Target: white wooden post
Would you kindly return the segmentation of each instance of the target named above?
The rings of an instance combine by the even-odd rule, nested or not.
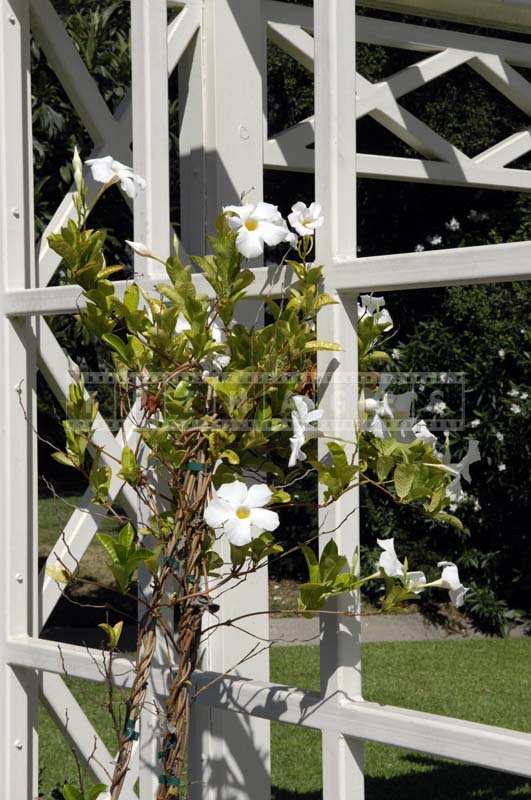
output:
[[[36,372],[35,353],[24,345],[24,331],[32,326],[31,317],[11,321],[3,314],[0,320],[1,403],[0,448],[2,455],[0,478],[0,512],[1,516],[0,561],[3,572],[0,599],[0,723],[2,732],[0,750],[0,796],[10,800],[33,800],[37,794],[37,714],[38,678],[36,671],[15,669],[7,665],[6,640],[14,635],[34,635],[37,617],[36,600],[36,446],[32,427],[36,424],[35,386]],[[8,288],[25,289],[35,285],[32,180],[31,101],[29,35],[29,9],[27,0],[0,0],[0,262],[2,295]]]
[[[167,0],[132,0],[131,6],[133,146],[135,172],[147,180],[146,189],[139,193],[134,203],[134,239],[143,243],[162,259],[168,258],[170,249],[169,171],[168,48]],[[158,703],[152,678],[140,720],[139,759],[139,790],[141,798],[151,799],[155,796],[159,785],[160,766],[158,760],[160,722],[157,713]],[[135,276],[165,277],[165,271],[158,262],[135,255]],[[139,592],[145,600],[151,592],[151,576],[145,568],[139,571]],[[162,667],[165,661],[164,643],[159,639],[153,668]],[[138,513],[138,523],[148,524],[149,511],[141,507]],[[139,600],[139,617],[145,613],[145,604]],[[174,620],[168,612],[166,621],[170,626]]]
[[[213,230],[213,222],[223,205],[239,202],[241,194],[249,192],[250,202],[262,199],[263,173],[263,77],[265,69],[265,28],[261,0],[204,0],[202,34],[181,64],[181,120],[180,141],[181,163],[181,235],[186,251],[201,252],[205,249],[205,232]],[[193,712],[189,757],[190,795],[195,800],[267,800],[270,796],[270,742],[268,721],[248,719],[228,712],[198,707]],[[257,643],[252,637],[232,629],[224,629],[209,640],[202,666],[222,672],[233,669]],[[267,570],[263,570],[239,587],[223,594],[219,619],[228,619],[247,611],[266,611],[268,607]],[[269,678],[269,658],[266,650],[235,670],[241,676],[263,681]],[[264,614],[245,622],[244,628],[267,641],[269,633],[268,617]],[[248,310],[254,320],[257,311],[254,303]],[[228,560],[229,553],[226,547],[222,555]]]
[[[326,221],[319,233],[317,259],[326,269],[340,258],[354,258],[356,249],[355,118],[355,9],[353,0],[315,0],[315,117],[316,197],[322,203]],[[320,355],[318,361],[319,378],[327,382],[321,401],[324,432],[353,441],[357,403],[357,359],[356,310],[354,297],[337,295],[338,305],[327,307],[321,316],[318,338],[335,341],[341,344],[344,352]],[[339,707],[344,700],[360,698],[361,694],[360,622],[358,618],[321,615],[321,695],[335,699]],[[323,797],[327,800],[360,800],[364,797],[363,748],[359,741],[345,738],[341,733],[325,731],[323,735]],[[321,511],[319,521],[321,532],[335,531],[319,538],[321,551],[332,534],[338,544],[340,552],[352,557],[359,542],[359,492],[350,491],[330,508]],[[358,601],[354,596],[329,605],[329,610],[358,610]],[[327,451],[323,444],[321,454]]]

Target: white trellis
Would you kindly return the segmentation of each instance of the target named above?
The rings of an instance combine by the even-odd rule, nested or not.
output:
[[[96,155],[111,152],[122,161],[130,162],[133,139],[135,168],[148,178],[148,189],[135,205],[135,236],[163,254],[169,250],[168,133],[167,78],[179,63],[181,179],[183,246],[193,253],[203,250],[206,231],[217,209],[253,186],[259,196],[264,168],[316,172],[316,194],[324,206],[328,224],[318,243],[328,289],[340,298],[321,324],[326,337],[341,342],[345,350],[323,401],[337,429],[352,425],[353,401],[342,390],[342,378],[356,371],[355,320],[351,318],[352,295],[362,291],[517,279],[530,276],[531,242],[357,259],[355,176],[530,191],[531,175],[509,165],[531,149],[531,127],[519,132],[471,159],[399,105],[400,97],[466,63],[528,115],[531,109],[531,86],[513,67],[531,67],[529,45],[515,41],[416,25],[354,17],[354,0],[314,0],[315,9],[269,0],[132,0],[133,91],[112,116],[49,0],[0,0],[0,263],[2,272],[0,338],[2,367],[0,509],[1,518],[0,561],[3,567],[0,607],[0,704],[3,734],[0,749],[0,797],[12,800],[32,800],[37,794],[37,699],[40,692],[51,714],[99,780],[113,760],[61,677],[66,674],[101,682],[101,652],[40,640],[37,636],[61,596],[50,578],[37,578],[36,449],[31,424],[35,419],[35,384],[37,364],[58,399],[64,404],[72,366],[43,317],[78,309],[79,287],[47,287],[59,262],[45,238],[72,215],[72,195],[67,193],[34,254],[29,37],[30,26],[92,139]],[[193,798],[266,799],[269,795],[269,719],[323,730],[323,783],[325,800],[363,798],[363,740],[373,740],[531,777],[531,735],[363,701],[360,665],[359,621],[351,617],[322,624],[321,694],[269,684],[265,654],[220,680],[211,680],[230,669],[248,649],[248,642],[233,631],[225,631],[208,645],[206,671],[196,675],[196,683],[204,689],[194,713],[189,763]],[[267,36],[315,75],[315,116],[268,140],[264,109]],[[369,0],[364,5],[531,33],[531,9],[518,0]],[[360,41],[423,52],[422,60],[374,85],[355,73],[354,41]],[[395,158],[355,153],[355,120],[367,114],[417,151],[422,158]],[[89,491],[63,531],[68,550],[59,542],[48,562],[81,558],[98,528],[100,509],[93,508]],[[156,752],[149,720],[145,719],[123,798],[135,798],[137,777],[141,799],[153,797]],[[263,611],[268,601],[265,575],[227,595],[221,613],[228,619],[236,605]],[[335,534],[341,548],[351,553],[358,541],[357,499],[353,493],[334,510],[336,521],[348,519]],[[273,269],[257,266],[251,292],[256,301],[283,288]],[[132,515],[137,514],[136,496],[114,475],[110,491]],[[112,454],[120,445],[100,418],[94,443]],[[128,661],[115,661],[115,683],[126,686],[132,678]],[[151,692],[165,694],[165,669],[156,670]],[[135,435],[131,419],[117,436],[131,440]],[[252,631],[267,638],[267,622],[254,621]],[[137,277],[148,286],[161,277],[151,272]],[[168,27],[167,6],[181,10]],[[195,276],[202,290],[210,291],[205,279]],[[319,370],[328,370],[328,359],[320,358]]]

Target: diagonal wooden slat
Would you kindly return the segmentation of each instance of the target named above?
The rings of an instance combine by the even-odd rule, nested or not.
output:
[[[95,780],[107,784],[114,767],[115,760],[112,756],[88,719],[84,711],[59,675],[43,671],[41,675],[41,693],[45,706],[63,735],[71,742],[82,761],[87,765]],[[134,787],[138,777],[138,759],[135,751],[124,785],[123,794],[123,800],[138,800]]]
[[[82,79],[83,92],[77,92],[73,95],[77,103],[76,109],[83,120],[85,106],[91,107],[93,99],[100,111],[99,115],[93,115],[97,145],[89,157],[96,157],[110,153],[125,163],[131,163],[132,155],[130,147],[132,136],[132,109],[130,91],[120,104],[114,118],[101,97],[93,80],[87,72],[88,80]],[[38,249],[39,285],[45,285],[50,281],[60,262],[60,258],[48,246],[48,235],[61,229],[75,214],[73,199],[75,187],[71,186],[43,233]],[[191,6],[183,9],[168,28],[168,74],[171,75],[187,47],[199,29],[201,22],[200,10],[198,6]],[[52,40],[48,42],[50,64],[54,65],[55,53],[54,46],[61,44],[70,55],[76,74],[84,76],[86,72],[86,67],[54,11],[53,27],[56,31]],[[87,170],[87,200],[92,203],[101,185],[95,184]],[[37,19],[45,30],[40,34],[46,38],[45,15],[40,11]],[[60,61],[57,67],[60,76],[66,69],[66,64]],[[100,102],[95,97],[95,92],[100,96]],[[126,202],[131,205],[130,200],[124,195]],[[39,38],[40,26],[35,33]],[[107,113],[103,109],[101,102],[106,107]],[[113,119],[112,125],[107,115]],[[40,0],[34,0],[38,6]]]

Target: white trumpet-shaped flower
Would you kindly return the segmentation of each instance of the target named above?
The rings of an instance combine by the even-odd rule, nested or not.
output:
[[[138,189],[145,189],[147,184],[144,178],[134,173],[131,168],[114,159],[111,155],[99,158],[89,159],[85,163],[90,167],[93,179],[98,182],[105,184],[119,183],[124,192],[133,200],[138,194]]]
[[[296,395],[291,398],[295,408],[292,412],[293,435],[290,439],[291,449],[291,453],[288,465],[290,468],[295,466],[298,461],[306,460],[306,455],[302,449],[307,440],[312,436],[317,435],[317,431],[313,424],[322,418],[323,412],[321,409],[315,409],[315,405],[312,399],[302,395]]]
[[[277,513],[265,508],[272,498],[272,492],[266,484],[256,484],[250,487],[240,481],[236,480],[230,483],[223,484],[216,492],[204,511],[205,522],[214,529],[225,533],[232,544],[240,547],[249,543],[263,532],[275,530],[281,524]]]
[[[358,305],[358,319],[361,320],[365,318],[370,317],[381,327],[383,331],[389,331],[393,326],[393,321],[388,310],[384,308],[385,300],[383,296],[377,297],[369,295],[361,295]]]
[[[308,207],[304,202],[299,201],[292,206],[292,211],[288,216],[288,220],[290,224],[297,232],[301,236],[313,236],[316,229],[322,226],[324,222],[324,218],[320,204],[313,202]]]
[[[372,397],[360,400],[360,411],[362,415],[367,417],[363,424],[364,429],[372,433],[378,438],[389,438],[391,434],[386,420],[393,420],[402,421],[399,426],[399,438],[405,439],[414,421],[410,418],[411,407],[414,396],[413,391],[399,394],[385,393],[380,397]]]
[[[141,242],[137,242],[129,240],[125,240],[125,243],[138,255],[144,257],[149,257],[153,255],[147,246]]]
[[[465,596],[468,591],[462,584],[459,575],[457,566],[452,562],[443,561],[438,563],[438,567],[442,568],[441,579],[430,584],[434,586],[439,586],[448,590],[451,602],[454,606],[459,607],[463,605]]]
[[[264,245],[275,246],[286,240],[288,230],[285,222],[276,206],[263,202],[255,204],[247,204],[240,206],[231,205],[224,207],[223,212],[231,229],[237,232],[236,241],[236,246],[239,252],[246,258],[254,258],[260,256],[264,251]]]
[[[388,539],[377,539],[377,544],[383,549],[377,565],[379,569],[383,569],[385,573],[388,577],[397,577],[405,580],[410,590],[415,593],[419,593],[425,588],[426,578],[422,571],[405,572],[404,564],[399,561],[395,551],[394,538],[392,537]]]
[[[449,457],[446,453],[443,457],[443,467],[455,477],[447,488],[447,496],[451,499],[452,503],[460,503],[464,496],[464,493],[461,484],[461,478],[464,478],[467,482],[471,482],[470,470],[470,466],[481,459],[478,441],[471,439],[469,442],[468,451],[462,460],[457,463],[449,463]]]

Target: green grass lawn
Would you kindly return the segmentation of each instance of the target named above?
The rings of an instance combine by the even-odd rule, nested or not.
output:
[[[366,699],[531,732],[531,639],[367,644],[363,650],[364,692]],[[397,749],[370,743],[366,746],[366,800],[415,800],[422,797],[431,800],[492,800],[531,799],[531,783],[515,777]],[[272,738],[272,769],[275,800],[319,800],[321,783],[320,733],[273,723]],[[271,655],[272,680],[316,691],[319,683],[318,649],[313,647],[273,648]],[[58,733],[46,711],[42,710],[39,726],[42,789],[47,791],[58,782],[74,777],[74,763],[67,746]],[[103,705],[103,688],[68,678],[68,683],[109,747],[113,745]]]

